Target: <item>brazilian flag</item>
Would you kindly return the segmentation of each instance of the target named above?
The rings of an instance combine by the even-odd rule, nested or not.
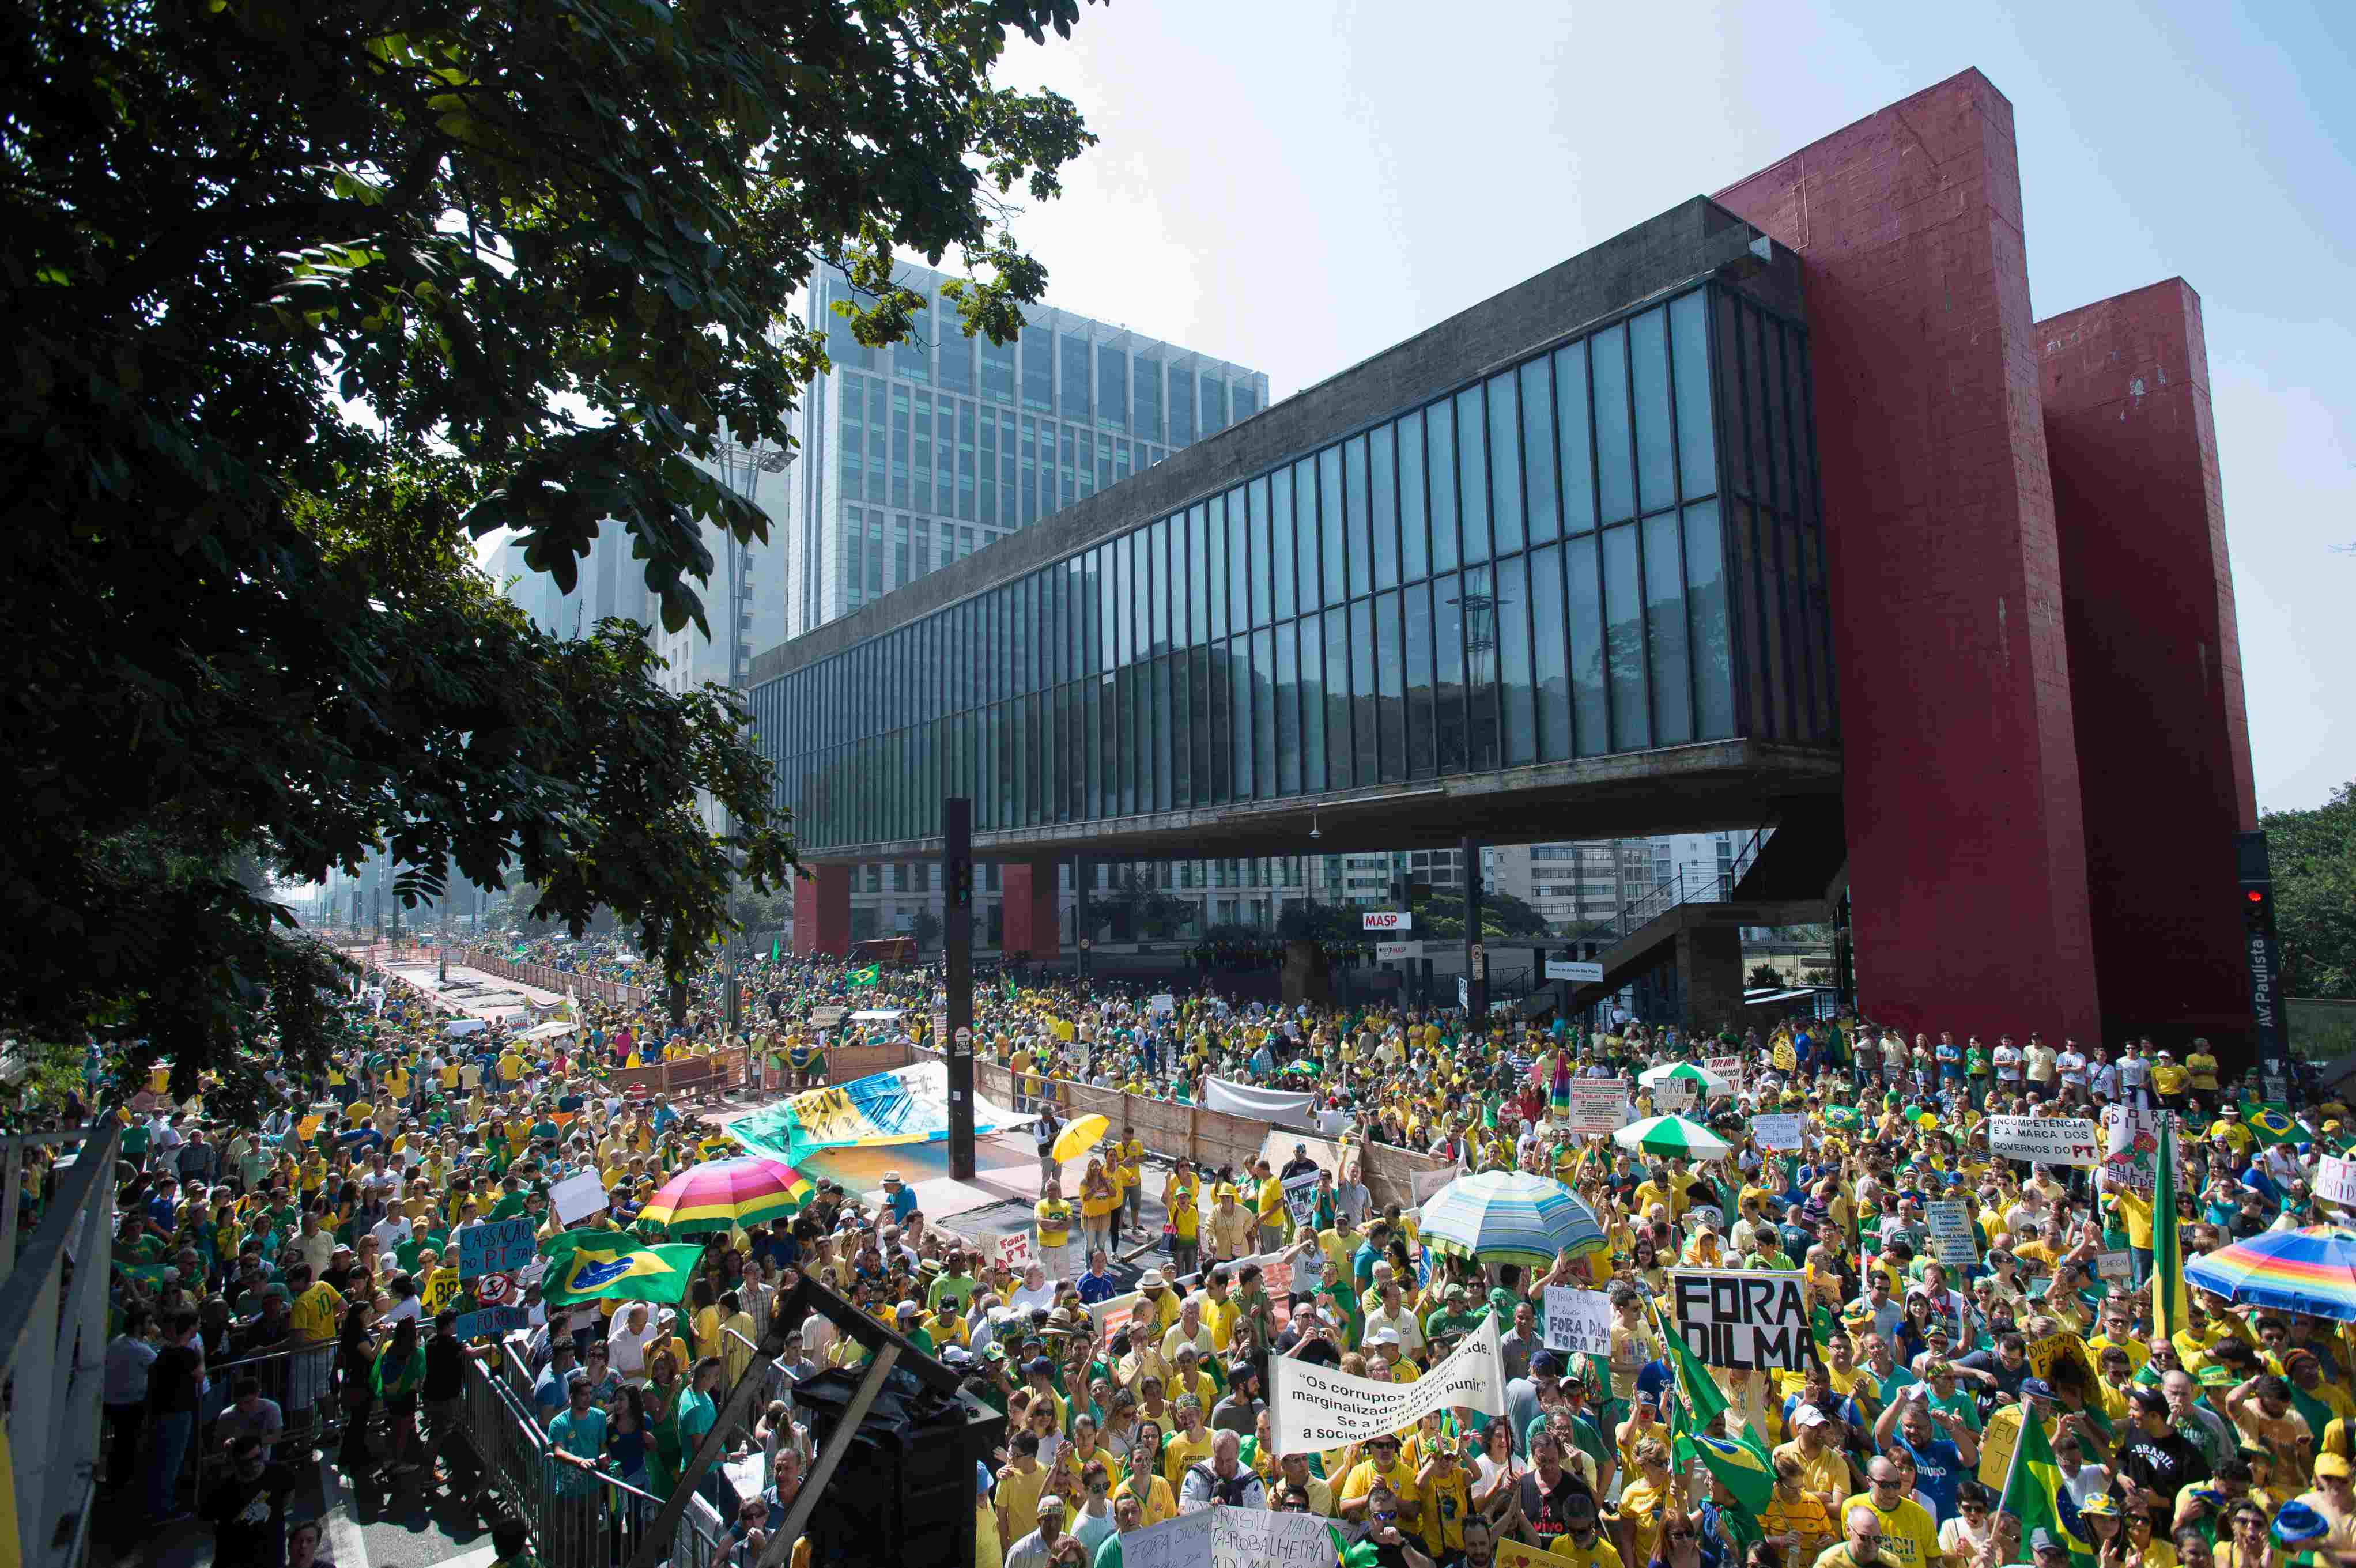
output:
[[[1845,1105],[1833,1105],[1826,1108],[1822,1115],[1828,1125],[1846,1130],[1856,1130],[1863,1125],[1863,1115],[1857,1107]]]
[[[554,1307],[599,1297],[674,1305],[684,1297],[704,1248],[694,1243],[646,1246],[617,1232],[566,1232],[544,1243],[545,1264],[541,1283],[544,1304]]]
[[[879,984],[881,976],[880,965],[871,965],[862,968],[850,971],[845,977],[849,985],[860,987],[872,987]]]
[[[1708,1369],[1688,1349],[1674,1321],[1661,1309],[1658,1324],[1675,1376],[1676,1398],[1670,1411],[1674,1456],[1681,1466],[1697,1458],[1735,1499],[1736,1508],[1721,1511],[1721,1517],[1737,1535],[1759,1540],[1754,1520],[1772,1500],[1777,1476],[1764,1444],[1746,1422],[1736,1437],[1708,1435],[1706,1429],[1713,1418],[1724,1413],[1730,1428],[1737,1418]]]
[[[2021,1541],[2026,1544],[2039,1528],[2051,1531],[2068,1549],[2073,1568],[2091,1568],[2096,1559],[2068,1492],[2062,1488],[2058,1464],[2043,1428],[2042,1419],[2030,1413],[2024,1417],[2000,1495],[1999,1510],[2019,1520]]]
[[[2252,1104],[2245,1102],[2242,1107],[2243,1125],[2254,1135],[2259,1147],[2268,1147],[2301,1141],[2309,1136],[2308,1131],[2289,1112],[2287,1107],[2277,1102]]]

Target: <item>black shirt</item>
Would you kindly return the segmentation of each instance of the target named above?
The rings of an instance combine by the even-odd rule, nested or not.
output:
[[[233,1472],[212,1489],[204,1505],[205,1518],[216,1527],[214,1562],[221,1568],[281,1568],[285,1560],[284,1541],[287,1503],[296,1482],[294,1469],[285,1464],[266,1465],[258,1477],[249,1479]]]
[[[2211,1478],[2211,1468],[2197,1446],[2172,1428],[2164,1437],[2154,1438],[2137,1431],[2124,1438],[2116,1460],[2119,1474],[2171,1503],[2181,1487]]]
[[[456,1398],[463,1392],[465,1357],[455,1335],[437,1335],[425,1345],[425,1373],[421,1388],[421,1397],[428,1403]]]
[[[161,1348],[149,1373],[150,1409],[157,1415],[193,1413],[198,1410],[201,1360],[198,1351],[189,1346],[166,1346]]]
[[[1584,1481],[1566,1467],[1553,1489],[1543,1488],[1535,1467],[1522,1477],[1518,1490],[1522,1512],[1543,1549],[1568,1532],[1567,1509],[1571,1497],[1585,1497],[1592,1509],[1594,1496]]]

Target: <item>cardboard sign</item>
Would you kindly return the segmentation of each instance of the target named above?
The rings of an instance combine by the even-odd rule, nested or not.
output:
[[[1149,1012],[1156,1016],[1169,1017],[1176,1015],[1175,995],[1164,992],[1149,997]]]
[[[1214,1507],[1180,1516],[1120,1537],[1123,1568],[1326,1568],[1335,1558],[1329,1529],[1333,1522],[1315,1514],[1278,1513],[1257,1509]]]
[[[581,1172],[557,1184],[551,1189],[550,1200],[561,1224],[570,1226],[575,1220],[606,1210],[608,1199],[600,1178],[594,1172]]]
[[[1706,1069],[1734,1084],[1739,1088],[1744,1076],[1747,1063],[1744,1055],[1735,1054],[1707,1057],[1704,1063]]]
[[[2154,1190],[2160,1117],[2168,1113],[2123,1105],[2107,1106],[2103,1115],[2104,1137],[2103,1177],[2105,1187],[2147,1194]]]
[[[1687,1349],[1706,1365],[1738,1370],[1803,1371],[1813,1349],[1804,1279],[1799,1271],[1671,1271],[1669,1296],[1677,1328]]]
[[[2094,1121],[2079,1118],[2037,1118],[1993,1115],[1988,1122],[1990,1153],[1999,1157],[2021,1159],[2037,1164],[2091,1168],[2102,1162],[2102,1147]]]
[[[522,1307],[499,1306],[458,1315],[454,1330],[461,1339],[494,1336],[527,1328],[529,1319],[528,1310]]]
[[[1019,1232],[998,1236],[995,1246],[995,1258],[999,1266],[1018,1274],[1023,1271],[1034,1259],[1032,1238],[1028,1232]]]
[[[1788,1072],[1795,1070],[1797,1061],[1795,1046],[1790,1041],[1782,1041],[1773,1046],[1772,1061],[1774,1067],[1780,1071]]]
[[[1495,1314],[1491,1311],[1455,1350],[1411,1384],[1379,1382],[1283,1357],[1270,1361],[1271,1387],[1268,1413],[1272,1447],[1278,1453],[1324,1449],[1410,1428],[1427,1413],[1457,1405],[1494,1415],[1505,1414],[1504,1378],[1499,1349],[1500,1332]]]
[[[1282,1184],[1282,1194],[1286,1211],[1296,1227],[1306,1227],[1313,1221],[1317,1199],[1317,1191],[1321,1172],[1312,1170],[1285,1179]]]
[[[2031,1342],[2027,1347],[2027,1359],[2033,1375],[2051,1382],[2054,1370],[2064,1361],[2074,1361],[2079,1368],[2082,1390],[2092,1391],[2097,1387],[2096,1372],[2083,1339],[2079,1335],[2065,1330]]]
[[[2005,1482],[2014,1450],[2018,1445],[2023,1407],[2016,1403],[2000,1407],[1988,1419],[1986,1429],[1980,1436],[1980,1457],[1976,1473],[1982,1484],[1999,1489]]]
[[[1806,1116],[1800,1115],[1755,1115],[1751,1122],[1751,1131],[1756,1144],[1762,1150],[1797,1150],[1804,1148],[1807,1126]]]
[[[1680,1114],[1693,1107],[1697,1097],[1697,1085],[1689,1079],[1667,1078],[1650,1087],[1656,1111],[1662,1114]]]
[[[2356,1208],[2356,1161],[2327,1155],[2321,1157],[2313,1187],[2314,1195],[2319,1200]]]
[[[461,1280],[470,1280],[488,1273],[511,1274],[521,1270],[536,1257],[536,1222],[526,1215],[481,1224],[461,1230],[457,1235],[459,1257],[458,1274]]]
[[[1963,1200],[1946,1200],[1929,1202],[1924,1211],[1934,1255],[1941,1264],[1969,1270],[1979,1261],[1976,1228]]]
[[[1573,1079],[1569,1085],[1569,1113],[1565,1124],[1570,1131],[1585,1134],[1610,1134],[1626,1124],[1627,1101],[1624,1084],[1614,1079]]]
[[[1613,1317],[1608,1292],[1548,1285],[1544,1292],[1544,1343],[1547,1349],[1570,1353],[1609,1357],[1611,1353],[1611,1330]]]
[[[2123,1285],[2131,1278],[2132,1265],[2132,1255],[2129,1251],[2123,1251],[2100,1253],[2095,1258],[2097,1278]]]

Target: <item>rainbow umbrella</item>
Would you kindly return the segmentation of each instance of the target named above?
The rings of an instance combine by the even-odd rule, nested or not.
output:
[[[1492,1262],[1514,1262],[1545,1267],[1566,1247],[1577,1257],[1603,1249],[1607,1239],[1593,1212],[1558,1180],[1520,1171],[1489,1171],[1456,1179],[1428,1200],[1420,1211],[1419,1235],[1426,1250]]]
[[[809,1201],[815,1189],[793,1166],[760,1156],[707,1161],[682,1171],[662,1186],[640,1212],[638,1220],[676,1235],[725,1231],[792,1215]]]
[[[2265,1234],[2192,1259],[2184,1271],[2190,1285],[2216,1294],[2237,1306],[2258,1306],[2345,1322],[2356,1322],[2356,1230],[2337,1226],[2320,1226]]]

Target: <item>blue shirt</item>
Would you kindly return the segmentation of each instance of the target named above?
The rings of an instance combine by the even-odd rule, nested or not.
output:
[[[577,1416],[568,1408],[550,1423],[549,1434],[552,1445],[558,1450],[594,1461],[601,1456],[608,1421],[605,1413],[594,1405]],[[573,1494],[589,1490],[598,1485],[594,1477],[569,1466],[561,1466],[557,1474],[558,1489]]]
[[[1100,1274],[1091,1272],[1081,1275],[1076,1283],[1076,1291],[1084,1304],[1091,1305],[1109,1299],[1118,1293],[1116,1279],[1109,1273]]]
[[[1892,1435],[1915,1459],[1918,1489],[1932,1504],[1935,1520],[1943,1522],[1958,1515],[1957,1493],[1959,1482],[1968,1473],[1957,1445],[1946,1438],[1935,1438],[1919,1445],[1906,1438],[1901,1429]]]
[[[914,1189],[904,1184],[888,1197],[888,1206],[895,1221],[905,1223],[910,1214],[916,1211],[919,1206]]]

